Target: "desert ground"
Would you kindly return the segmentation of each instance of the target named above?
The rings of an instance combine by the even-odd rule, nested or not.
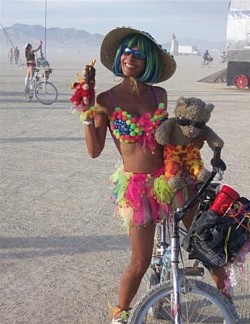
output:
[[[1,56],[1,215],[0,238],[0,324],[110,324],[109,304],[116,304],[119,279],[129,259],[130,250],[127,232],[113,215],[113,208],[110,198],[111,187],[109,177],[116,167],[119,157],[109,134],[102,155],[97,159],[90,159],[87,154],[84,141],[84,133],[77,117],[71,113],[71,104],[69,99],[72,94],[70,84],[77,79],[77,73],[81,73],[83,66],[96,57],[96,93],[100,92],[116,84],[111,73],[102,67],[98,54],[70,53],[66,51],[58,54],[48,53],[48,59],[53,70],[51,80],[59,90],[58,101],[50,106],[45,106],[34,100],[27,102],[24,97],[24,79],[26,71],[25,66],[8,64],[7,55]],[[168,89],[170,117],[172,116],[175,103],[180,96],[195,96],[215,105],[209,125],[225,140],[222,156],[228,166],[222,182],[232,186],[243,196],[250,198],[250,143],[250,90],[240,90],[222,83],[201,83],[197,81],[225,67],[216,59],[210,68],[201,68],[201,57],[176,57],[178,67],[174,77],[160,85]],[[234,290],[234,299],[241,317],[241,323],[250,323],[250,265],[248,257],[243,274],[237,273],[237,284]],[[208,168],[212,152],[205,143],[202,153]],[[145,288],[142,284],[138,297],[142,294]],[[208,281],[213,284],[209,276]]]

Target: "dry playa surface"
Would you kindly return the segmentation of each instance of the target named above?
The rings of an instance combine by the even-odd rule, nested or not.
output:
[[[59,94],[58,101],[50,106],[43,105],[35,100],[28,102],[23,98],[25,66],[9,65],[5,57],[1,59],[1,213],[0,240],[0,324],[107,324],[111,322],[109,315],[109,304],[115,304],[117,300],[117,292],[120,276],[128,261],[130,252],[127,233],[113,216],[113,207],[110,201],[110,188],[109,177],[116,167],[118,155],[109,135],[102,156],[94,161],[87,156],[82,128],[76,116],[71,114],[69,98],[73,94],[69,87],[83,67],[92,57],[82,57],[65,52],[60,56],[52,58],[51,65],[54,70],[50,80],[58,87]],[[177,57],[178,68],[176,74],[168,81],[160,85],[168,89],[169,101],[169,112],[172,117],[175,103],[180,96],[195,96],[216,105],[209,124],[225,141],[223,157],[227,164],[227,168],[223,182],[232,186],[243,196],[250,198],[249,146],[250,118],[250,90],[241,90],[221,84],[198,83],[197,81],[225,67],[215,63],[211,68],[201,68],[201,57]],[[241,317],[241,323],[250,323],[250,265],[248,257],[243,274],[237,273],[237,284],[234,290],[235,302]],[[99,93],[115,84],[112,74],[103,68],[97,55],[96,91]],[[211,150],[205,145],[201,152],[208,168],[211,157]],[[138,295],[142,294],[145,288],[143,283]],[[208,275],[205,279],[213,284]]]

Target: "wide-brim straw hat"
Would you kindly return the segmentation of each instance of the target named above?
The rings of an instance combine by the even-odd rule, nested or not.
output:
[[[165,49],[159,44],[156,41],[149,33],[128,27],[117,27],[106,34],[101,44],[100,57],[102,64],[111,71],[115,60],[116,53],[123,39],[127,36],[135,34],[139,34],[144,36],[148,38],[156,47],[160,54],[161,58],[161,68],[159,78],[152,83],[157,83],[162,82],[170,78],[174,73],[176,69],[176,63],[174,57]]]

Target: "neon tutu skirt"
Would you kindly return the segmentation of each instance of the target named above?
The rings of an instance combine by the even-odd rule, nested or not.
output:
[[[176,196],[169,185],[164,174],[164,167],[150,174],[140,173],[136,173],[125,171],[122,165],[110,178],[114,185],[113,192],[113,200],[115,204],[115,213],[121,218],[122,224],[128,228],[133,227],[142,227],[152,222],[155,223],[159,220],[163,219],[167,217],[171,217],[170,207],[176,207],[186,201],[187,197],[183,197],[183,194]]]

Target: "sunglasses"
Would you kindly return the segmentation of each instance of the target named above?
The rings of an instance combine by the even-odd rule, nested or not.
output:
[[[195,127],[199,129],[203,129],[205,127],[206,123],[207,122],[197,121],[193,121],[184,117],[178,117],[177,119],[177,123],[181,126],[189,126],[193,125]]]
[[[128,56],[132,54],[134,57],[135,58],[141,60],[145,60],[146,58],[146,54],[142,52],[139,50],[134,50],[130,48],[124,48],[122,54]]]

